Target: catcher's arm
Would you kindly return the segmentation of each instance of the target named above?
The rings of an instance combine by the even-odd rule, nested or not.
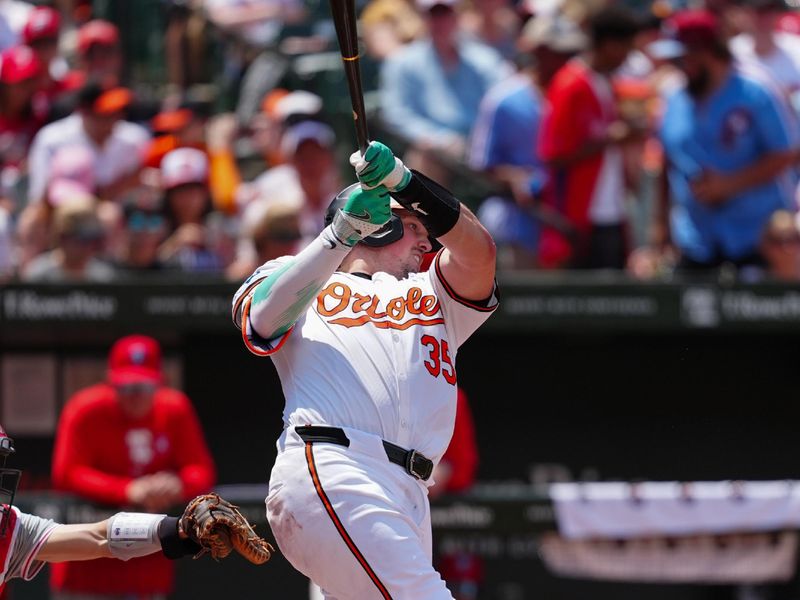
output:
[[[179,532],[177,526],[177,518],[170,518],[165,515],[158,515],[142,513],[118,513],[108,519],[100,522],[79,524],[58,524],[53,527],[37,552],[35,559],[44,562],[58,562],[88,560],[105,557],[126,560],[163,550],[165,554],[179,544],[184,550],[181,555],[199,553],[201,548]],[[31,519],[37,518],[25,515]]]
[[[175,559],[187,556],[198,557],[209,551],[215,559],[225,558],[233,549],[255,564],[262,564],[270,558],[273,548],[256,534],[249,523],[236,507],[215,494],[206,494],[192,500],[180,518],[144,513],[118,513],[105,521],[89,524],[57,525],[36,554],[36,560],[47,562],[77,561],[108,557],[126,560],[151,554],[161,550],[167,558]]]

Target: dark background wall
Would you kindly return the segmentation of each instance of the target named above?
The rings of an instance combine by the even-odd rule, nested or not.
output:
[[[800,411],[796,397],[798,339],[796,335],[696,333],[610,335],[575,331],[568,334],[477,333],[458,353],[459,380],[472,402],[481,453],[479,479],[483,482],[527,482],[539,472],[536,465],[561,465],[555,472],[579,478],[658,480],[800,478],[798,422]],[[230,333],[196,334],[157,331],[168,355],[181,358],[185,391],[194,401],[219,468],[220,483],[266,483],[274,456],[274,442],[281,429],[282,393],[271,361],[248,354],[233,329]],[[707,586],[643,586],[562,580],[551,577],[537,560],[490,562],[482,598],[504,600],[540,597],[550,600],[587,598],[614,599],[715,600],[733,598],[731,588]],[[186,561],[179,565],[179,597],[305,598],[306,583],[280,556],[265,569],[256,569],[237,559],[223,565]],[[109,342],[124,331],[117,329],[42,341],[17,341],[2,346],[2,353],[49,351],[62,356],[104,356]],[[28,480],[40,486],[48,474],[52,439],[22,436],[17,441],[19,451],[14,463],[27,471]],[[46,575],[34,583],[13,586],[13,598],[31,600],[45,597]]]

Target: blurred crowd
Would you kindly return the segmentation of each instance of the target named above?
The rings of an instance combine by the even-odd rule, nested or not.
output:
[[[361,61],[372,136],[400,149],[405,163],[447,185],[472,206],[498,242],[500,269],[608,269],[646,280],[685,274],[732,273],[741,281],[800,280],[800,231],[797,218],[800,151],[800,13],[783,0],[371,0],[357,2],[363,50]],[[148,58],[127,53],[138,27],[136,11],[101,9],[109,4],[70,0],[42,1],[0,0],[0,280],[51,282],[110,282],[161,274],[243,279],[261,262],[298,250],[321,230],[327,203],[353,179],[345,165],[355,143],[329,5],[298,0],[170,0],[140,8],[155,12],[160,29],[149,33]],[[155,60],[163,66],[163,81],[144,80],[136,63]]]

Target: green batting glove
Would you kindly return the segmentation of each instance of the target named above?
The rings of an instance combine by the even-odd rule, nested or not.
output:
[[[411,178],[411,173],[386,145],[374,141],[369,144],[363,157],[359,152],[353,153],[350,158],[350,162],[354,167],[359,180],[366,189],[374,188],[383,185],[391,192],[402,190],[407,186]]]
[[[373,189],[364,189],[359,185],[350,195],[345,204],[336,214],[332,222],[332,230],[334,235],[344,244],[352,247],[362,239],[371,235],[382,228],[391,218],[390,198],[387,190],[383,186]]]

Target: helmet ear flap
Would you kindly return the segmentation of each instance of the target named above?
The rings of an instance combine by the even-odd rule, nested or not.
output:
[[[402,239],[404,232],[404,227],[401,219],[396,214],[392,214],[390,220],[379,230],[373,234],[361,240],[361,243],[369,247],[380,247],[388,245]]]

